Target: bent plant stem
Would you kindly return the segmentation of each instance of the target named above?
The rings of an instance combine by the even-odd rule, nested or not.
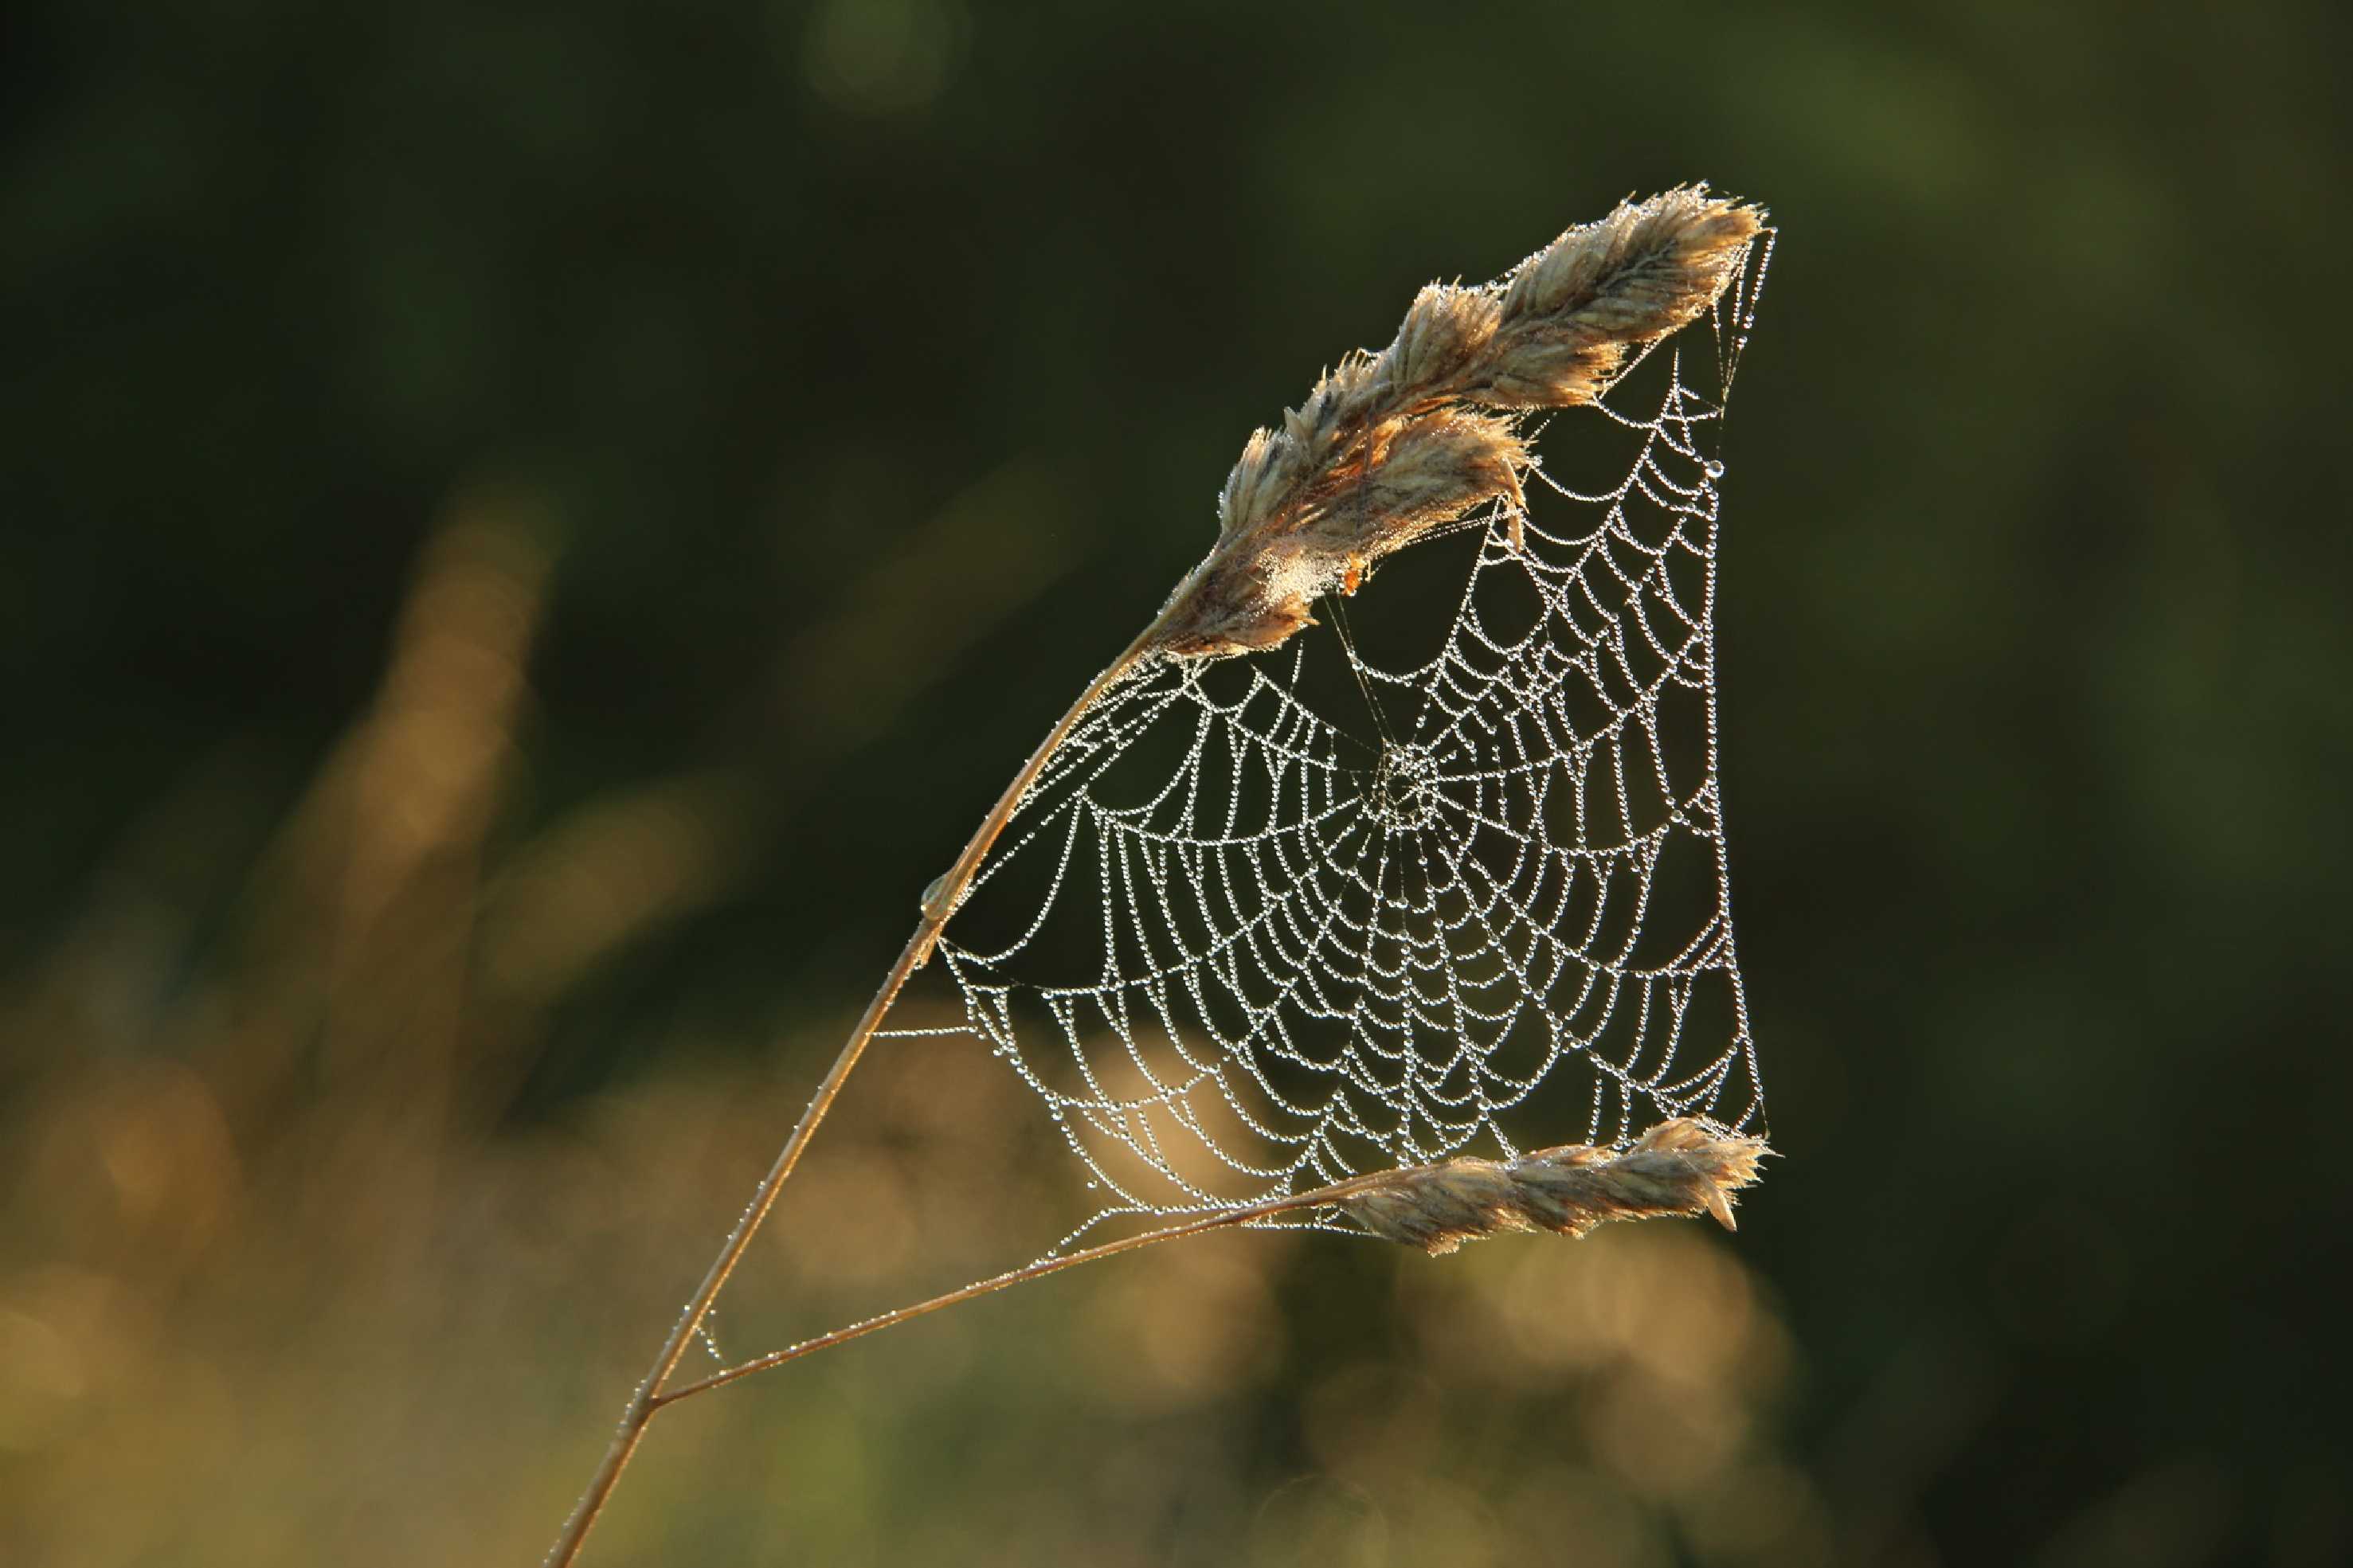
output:
[[[634,1391],[607,1452],[545,1560],[545,1568],[570,1568],[656,1411],[682,1394],[733,1379],[731,1373],[666,1395],[664,1387],[797,1163],[807,1144],[907,981],[928,959],[941,931],[1029,787],[1080,720],[1103,694],[1159,648],[1166,616],[1165,611],[1087,688],[1054,726],[1005,790],[949,870],[926,892],[919,925],[869,1004],[660,1349],[649,1372]],[[1250,1215],[1244,1210],[1186,1230],[1237,1222]],[[951,1303],[944,1298],[893,1318],[893,1321]],[[1017,1282],[1015,1276],[987,1283],[993,1289]],[[1120,1250],[1155,1237],[1140,1237],[1111,1248]],[[1077,1253],[1060,1266],[1089,1257]]]
[[[1084,1264],[1158,1244],[1189,1237],[1218,1229],[1247,1225],[1303,1209],[1330,1206],[1388,1180],[1389,1173],[1375,1173],[1310,1192],[1266,1201],[1053,1258],[844,1327],[731,1367],[656,1396],[650,1403],[657,1409],[867,1335],[975,1299]]]

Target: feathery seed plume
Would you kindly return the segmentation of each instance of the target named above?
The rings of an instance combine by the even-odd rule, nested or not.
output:
[[[1219,542],[1178,587],[1162,615],[1159,652],[1212,658],[1273,647],[1310,623],[1312,599],[1336,587],[1349,591],[1377,561],[1490,503],[1507,507],[1517,541],[1523,476],[1535,461],[1516,421],[1527,412],[1590,404],[1635,353],[1703,315],[1724,291],[1765,219],[1763,212],[1691,185],[1619,207],[1604,220],[1567,231],[1501,279],[1481,287],[1432,284],[1417,294],[1391,343],[1378,353],[1352,353],[1274,429],[1254,432],[1220,493]]]
[[[1377,1237],[1423,1247],[1432,1255],[1451,1253],[1464,1242],[1508,1231],[1548,1231],[1580,1238],[1604,1221],[1709,1214],[1728,1230],[1735,1228],[1730,1195],[1757,1180],[1759,1160],[1771,1152],[1760,1139],[1730,1134],[1698,1119],[1673,1119],[1653,1127],[1622,1153],[1604,1146],[1573,1145],[1535,1152],[1508,1163],[1465,1158],[1394,1173],[1388,1181],[1342,1201],[1342,1209]]]

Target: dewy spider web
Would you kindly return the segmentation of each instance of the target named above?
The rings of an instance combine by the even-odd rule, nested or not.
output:
[[[1721,476],[1715,437],[1768,254],[1769,235],[1700,329],[1670,339],[1594,406],[1556,417],[1525,513],[1494,507],[1439,544],[1417,545],[1353,603],[1318,605],[1328,627],[1255,658],[1153,659],[1101,697],[1034,784],[936,951],[963,997],[964,1027],[987,1043],[1046,1102],[1102,1205],[1055,1253],[1118,1217],[1199,1215],[1322,1186],[1356,1173],[1574,1141],[1623,1145],[1659,1120],[1698,1116],[1740,1132],[1760,1124],[1763,1103],[1732,931],[1717,761],[1713,616]],[[1615,439],[1601,484],[1580,486],[1577,471]],[[1289,1222],[1353,1229],[1328,1208]],[[1692,359],[1708,359],[1705,395],[1684,380]],[[1443,579],[1450,595],[1432,606],[1409,592]]]

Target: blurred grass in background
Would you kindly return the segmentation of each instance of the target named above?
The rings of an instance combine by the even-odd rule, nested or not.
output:
[[[2346,1094],[2348,639],[2343,311],[2347,27],[2331,8],[1979,5],[1907,22],[1872,7],[1093,7],[866,0],[754,7],[415,4],[380,14],[245,4],[37,6],[6,23],[0,588],[12,723],[0,799],[0,1561],[86,1564],[533,1560],[585,1479],[630,1384],[950,855],[1041,729],[1206,546],[1215,490],[1243,438],[1436,275],[1484,278],[1619,196],[1697,177],[1770,204],[1785,235],[1732,416],[1722,635],[1734,880],[1781,1162],[1727,1245],[1693,1226],[1487,1246],[1442,1263],[1328,1238],[1224,1237],[1040,1286],[843,1351],[663,1417],[591,1549],[592,1562],[2329,1564],[2353,1552],[2340,1306],[2327,1282],[2353,1215],[2332,1137]],[[1078,1195],[1033,1104],[974,1049],[893,1045],[860,1073],[717,1324],[745,1352],[1032,1257]]]

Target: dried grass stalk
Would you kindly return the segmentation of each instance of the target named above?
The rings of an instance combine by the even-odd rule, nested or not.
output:
[[[1310,623],[1311,600],[1336,587],[1349,593],[1377,561],[1492,502],[1511,507],[1516,533],[1522,476],[1535,462],[1516,421],[1528,412],[1591,403],[1634,354],[1704,314],[1723,292],[1764,220],[1762,211],[1690,186],[1619,207],[1600,222],[1570,229],[1503,279],[1480,288],[1431,284],[1416,296],[1393,342],[1378,353],[1353,353],[1274,428],[1251,436],[1219,496],[1219,539],[1210,553],[1179,585],[1160,619],[1157,652],[1211,658],[1273,647]]]
[[[1097,1258],[1308,1208],[1341,1206],[1377,1234],[1441,1252],[1504,1228],[1581,1234],[1604,1219],[1708,1212],[1731,1224],[1728,1194],[1751,1181],[1764,1145],[1690,1121],[1665,1122],[1623,1153],[1581,1147],[1546,1151],[1504,1165],[1475,1161],[1363,1177],[1060,1256],[682,1384],[673,1384],[681,1358],[907,980],[922,964],[1026,793],[1094,701],[1141,665],[1162,657],[1212,657],[1274,647],[1311,622],[1307,605],[1324,591],[1351,591],[1377,561],[1489,504],[1511,507],[1515,536],[1523,476],[1535,463],[1517,422],[1526,412],[1592,402],[1635,353],[1707,311],[1730,281],[1764,214],[1692,186],[1620,207],[1599,223],[1569,230],[1502,279],[1475,289],[1435,284],[1419,293],[1388,348],[1345,358],[1276,429],[1253,434],[1220,495],[1219,541],[1137,638],[1082,691],[1012,779],[950,868],[924,894],[922,920],[858,1022],[627,1405],[605,1456],[545,1562],[569,1568],[658,1409],[863,1335]]]
[[[1433,1256],[1451,1253],[1464,1242],[1508,1231],[1547,1231],[1580,1237],[1605,1221],[1709,1214],[1728,1230],[1735,1228],[1731,1195],[1757,1179],[1759,1161],[1771,1151],[1760,1139],[1732,1134],[1701,1120],[1675,1119],[1658,1124],[1622,1152],[1606,1146],[1573,1145],[1537,1151],[1508,1163],[1467,1158],[1397,1173],[1341,1202],[1341,1209],[1378,1237],[1422,1247]]]

